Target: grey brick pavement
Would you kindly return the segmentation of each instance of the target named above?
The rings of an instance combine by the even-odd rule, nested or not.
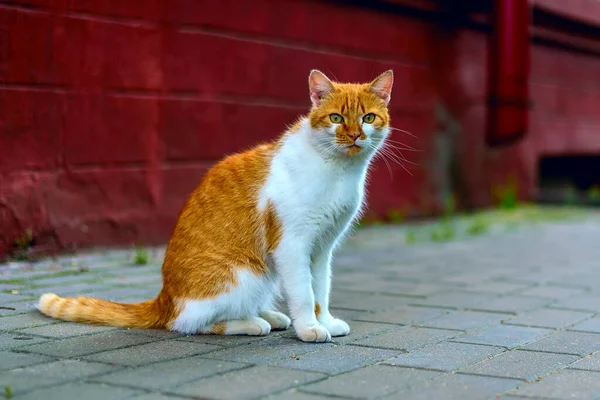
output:
[[[150,299],[160,284],[160,249],[148,266],[132,266],[130,251],[100,252],[64,257],[32,264],[14,263],[0,264],[0,399],[10,391],[14,399],[128,399],[151,400],[198,398],[262,398],[308,400],[333,398],[446,399],[466,400],[535,398],[568,399],[600,398],[600,222],[594,220],[578,222],[558,222],[445,243],[404,244],[402,228],[382,227],[359,230],[335,259],[332,311],[349,322],[353,333],[328,344],[308,344],[297,341],[291,330],[260,337],[183,336],[169,332],[92,326],[51,320],[31,310],[37,295],[50,290],[62,295],[96,295],[113,299],[137,300]]]

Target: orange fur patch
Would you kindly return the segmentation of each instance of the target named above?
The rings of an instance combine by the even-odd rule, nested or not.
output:
[[[235,283],[236,272],[241,268],[248,268],[255,274],[267,273],[266,259],[269,251],[273,249],[280,237],[281,227],[272,205],[268,205],[264,213],[260,213],[257,208],[259,191],[266,180],[273,151],[273,144],[260,146],[246,152],[227,157],[208,172],[200,185],[192,194],[184,206],[175,229],[168,245],[162,270],[163,274],[164,290],[168,292],[171,298],[196,299],[213,298],[226,291],[228,286]]]
[[[213,325],[210,330],[210,334],[219,335],[224,335],[227,327],[227,322],[220,322],[213,324]]]
[[[315,316],[318,318],[319,317],[321,312],[321,308],[319,303],[315,303],[315,309],[314,307]]]

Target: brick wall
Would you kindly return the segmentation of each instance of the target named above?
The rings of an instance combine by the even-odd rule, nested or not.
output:
[[[32,228],[37,249],[74,248],[90,245],[130,245],[135,242],[158,243],[167,240],[183,201],[205,172],[222,155],[241,150],[263,140],[273,139],[297,116],[309,108],[306,83],[309,70],[316,67],[340,80],[368,80],[385,69],[394,68],[396,79],[391,106],[393,125],[417,136],[394,132],[394,138],[422,151],[404,154],[419,166],[409,166],[412,176],[393,163],[391,173],[379,162],[373,172],[369,194],[371,210],[382,216],[392,208],[408,214],[426,215],[439,210],[445,190],[459,191],[467,204],[480,205],[488,203],[490,184],[505,179],[507,166],[516,170],[526,196],[535,189],[535,160],[539,152],[597,148],[599,63],[598,56],[582,55],[544,45],[533,48],[533,96],[536,103],[531,132],[525,143],[508,150],[490,151],[482,146],[485,117],[486,29],[454,28],[451,33],[440,31],[436,2],[425,0],[365,3],[360,7],[332,1],[288,0],[223,0],[219,1],[181,0],[49,0],[0,1],[0,255],[7,253],[21,233]],[[458,135],[447,145],[451,123],[440,115],[440,106],[459,124]],[[453,159],[458,162],[459,182],[446,172]],[[558,134],[547,140],[548,128]]]

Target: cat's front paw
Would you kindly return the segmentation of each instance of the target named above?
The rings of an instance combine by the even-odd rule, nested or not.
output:
[[[264,336],[269,334],[271,330],[271,326],[268,322],[261,318],[254,318],[247,321],[247,330],[246,334],[250,336]]]
[[[348,324],[343,320],[332,317],[326,320],[322,321],[321,320],[321,324],[328,330],[332,337],[345,336],[350,333],[350,328]]]
[[[320,324],[314,324],[316,325],[302,326],[295,326],[296,333],[298,338],[302,341],[307,342],[331,342],[331,335],[329,331],[325,327]]]
[[[264,311],[260,313],[260,316],[268,322],[273,330],[287,330],[291,325],[291,321],[289,317],[284,314],[280,312],[274,311]]]

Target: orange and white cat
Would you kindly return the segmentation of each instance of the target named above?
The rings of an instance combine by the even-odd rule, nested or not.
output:
[[[163,286],[156,299],[138,304],[122,304],[91,298],[61,298],[54,294],[45,294],[40,298],[38,308],[42,313],[58,319],[135,328],[167,329],[187,334],[266,335],[273,329],[287,329],[292,322],[299,340],[310,342],[327,342],[334,336],[345,336],[351,331],[347,323],[332,316],[329,309],[332,254],[359,214],[363,203],[368,166],[389,133],[388,105],[393,82],[393,71],[387,71],[370,83],[354,84],[332,82],[321,72],[314,70],[309,74],[309,89],[312,108],[308,116],[302,118],[276,141],[223,159],[208,172],[186,202],[168,245],[162,270]],[[274,308],[282,287],[293,320]]]

